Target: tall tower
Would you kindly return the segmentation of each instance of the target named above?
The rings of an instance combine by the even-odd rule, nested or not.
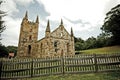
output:
[[[23,57],[32,56],[33,46],[34,48],[34,43],[37,41],[38,37],[38,32],[39,20],[38,15],[35,22],[32,22],[28,20],[28,15],[27,10],[25,16],[23,19],[21,25],[20,34],[19,38],[18,49],[17,56],[19,57]]]

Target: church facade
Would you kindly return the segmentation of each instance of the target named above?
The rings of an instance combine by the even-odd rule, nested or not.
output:
[[[35,22],[32,22],[28,20],[28,18],[27,11],[25,15],[25,16],[22,21],[21,26],[19,39],[17,55],[19,57],[31,57],[36,58],[36,57],[40,58],[53,57],[68,56],[73,55],[75,54],[74,43],[74,37],[72,27],[71,30],[71,34],[68,33],[63,24],[62,18],[59,26],[58,27],[58,28],[51,32],[50,27],[50,25],[49,20],[48,20],[45,33],[45,37],[39,40],[38,39],[38,34],[39,24],[39,20],[38,15]]]

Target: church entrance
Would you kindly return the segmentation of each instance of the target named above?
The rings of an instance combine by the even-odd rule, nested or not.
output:
[[[28,45],[28,55],[32,54],[31,53],[31,45]]]

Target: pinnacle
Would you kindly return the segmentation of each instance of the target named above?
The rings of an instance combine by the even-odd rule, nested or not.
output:
[[[50,24],[48,19],[48,21],[46,31],[46,32],[50,32]]]
[[[26,10],[25,17],[27,20],[28,18],[28,12]]]
[[[61,24],[59,25],[63,25],[63,20],[61,18]]]
[[[36,23],[39,23],[39,18],[37,14]]]

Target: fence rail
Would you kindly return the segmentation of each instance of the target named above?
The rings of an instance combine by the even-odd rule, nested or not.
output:
[[[3,79],[19,78],[30,77],[50,75],[62,74],[66,74],[81,73],[91,73],[98,72],[115,71],[120,71],[120,54],[116,53],[118,54],[98,54],[100,55],[92,54],[87,55],[83,54],[79,55],[62,57],[53,58],[39,59],[41,58],[33,59],[20,59],[4,60],[0,60],[0,78]]]

